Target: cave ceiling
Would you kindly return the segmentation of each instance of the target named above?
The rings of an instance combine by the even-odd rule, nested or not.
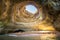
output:
[[[4,26],[5,25],[6,27],[3,28],[10,28],[11,27],[11,28],[13,27],[13,29],[19,29],[20,28],[20,29],[23,28],[24,29],[24,27],[29,29],[29,28],[34,30],[57,30],[60,31],[60,23],[59,22],[60,22],[60,18],[59,17],[60,17],[60,6],[59,6],[60,5],[60,1],[59,0],[0,0],[0,22],[2,22]],[[35,9],[31,11],[30,10],[26,9],[26,6],[30,5],[29,6],[32,6],[33,7],[34,5]],[[32,12],[33,11],[36,10],[36,12]],[[10,26],[10,27],[7,26]],[[31,8],[30,9],[31,9]],[[33,8],[32,8],[33,9]],[[12,26],[12,27],[11,26]],[[29,26],[29,27],[28,27]]]

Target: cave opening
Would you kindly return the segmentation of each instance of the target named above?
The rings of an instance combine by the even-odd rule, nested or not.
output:
[[[38,9],[33,5],[29,4],[31,5],[26,5],[25,8],[26,11],[32,14],[33,14],[37,13]]]

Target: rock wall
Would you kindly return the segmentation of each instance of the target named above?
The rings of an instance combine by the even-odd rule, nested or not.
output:
[[[49,0],[42,0],[44,1],[40,0],[0,0],[0,25],[3,25],[1,26],[0,26],[2,29],[1,33],[2,32],[4,32],[6,33],[10,31],[11,31],[11,32],[16,30],[17,29],[27,29],[41,31],[39,30],[55,30],[60,31],[60,11],[59,13],[60,9],[60,5],[59,7],[60,3],[60,1],[56,0],[51,0],[53,1]],[[40,23],[39,21],[37,24],[33,24],[35,26],[31,27],[25,27],[27,26],[31,26],[32,24],[26,25],[26,24],[22,26],[22,23],[20,26],[14,23],[12,23],[11,19],[12,19],[11,15],[12,17],[12,12],[15,12],[13,11],[12,10],[15,4],[16,5],[24,1],[33,1],[39,4],[40,5],[41,5],[43,13],[44,14],[46,14],[45,17],[46,15],[45,19]],[[12,29],[10,30],[5,30],[7,29]],[[46,29],[46,28],[47,28],[48,29]],[[49,29],[49,28],[50,28],[51,29]],[[5,32],[5,31],[6,31],[6,32]]]

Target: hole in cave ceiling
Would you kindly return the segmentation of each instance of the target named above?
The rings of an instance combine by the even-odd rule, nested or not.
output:
[[[25,8],[26,11],[32,14],[33,14],[37,13],[38,9],[33,5],[26,5]]]

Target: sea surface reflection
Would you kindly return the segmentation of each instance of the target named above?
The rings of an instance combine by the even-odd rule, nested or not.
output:
[[[0,40],[2,39],[3,40],[60,40],[60,33],[58,32],[52,32],[48,31],[44,32],[45,31],[41,32],[42,31],[38,32],[36,31],[34,32],[27,32],[23,33],[25,32],[22,33],[18,32],[20,33],[15,33],[7,34],[2,36],[1,34],[0,36]]]

